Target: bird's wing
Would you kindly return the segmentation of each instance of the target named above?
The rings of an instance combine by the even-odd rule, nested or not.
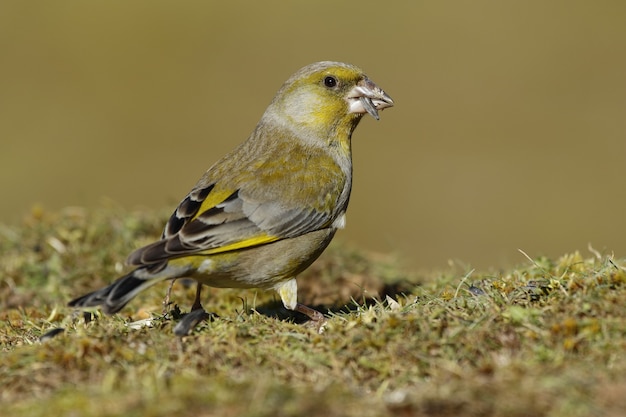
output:
[[[161,240],[132,252],[127,261],[130,265],[148,265],[161,263],[166,260],[193,254],[214,254],[257,246],[327,227],[333,222],[332,213],[322,212],[309,208],[286,208],[275,202],[260,202],[238,190],[218,190],[214,183],[208,186],[195,188],[180,204],[170,218],[164,230]]]

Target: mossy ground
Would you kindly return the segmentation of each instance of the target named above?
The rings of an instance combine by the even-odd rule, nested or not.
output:
[[[287,314],[274,294],[249,290],[205,290],[204,307],[220,316],[197,326],[190,335],[179,339],[171,333],[176,322],[170,309],[164,316],[161,302],[168,284],[158,285],[138,297],[116,317],[77,314],[64,306],[71,298],[104,285],[125,270],[121,263],[132,249],[157,237],[167,212],[148,216],[111,207],[95,212],[76,208],[53,214],[37,210],[16,227],[0,226],[0,416],[379,416],[388,415],[463,416],[622,416],[626,407],[626,261],[591,252],[586,259],[577,252],[557,259],[536,258],[515,269],[483,273],[451,267],[448,271],[407,275],[394,259],[367,254],[335,244],[299,279],[301,300],[325,312],[329,318],[323,335],[301,324],[302,317]],[[175,284],[171,299],[185,312],[193,299],[194,288]],[[39,338],[54,328],[64,328],[55,337]],[[151,319],[151,326],[129,326],[144,319]]]

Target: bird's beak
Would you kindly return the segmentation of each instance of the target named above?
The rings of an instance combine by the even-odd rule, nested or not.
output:
[[[378,121],[379,117],[378,111],[388,107],[392,107],[394,103],[392,99],[386,93],[367,78],[365,77],[348,93],[347,100],[349,104],[349,113],[361,114],[368,113]]]

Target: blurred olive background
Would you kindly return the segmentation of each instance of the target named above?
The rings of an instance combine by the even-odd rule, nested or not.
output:
[[[0,223],[17,224],[36,203],[51,211],[74,205],[96,208],[111,199],[123,207],[156,210],[172,208],[212,163],[248,136],[281,83],[300,67],[318,60],[339,60],[357,64],[396,100],[396,107],[383,112],[380,122],[365,118],[353,136],[355,180],[347,227],[338,238],[367,249],[397,253],[414,268],[442,268],[451,260],[482,268],[526,262],[516,249],[521,248],[532,256],[555,256],[578,249],[586,253],[588,242],[599,250],[625,257],[626,203],[626,5],[625,1],[429,1],[385,2],[364,0],[357,2],[318,1],[312,2],[106,1],[2,2],[0,9]]]

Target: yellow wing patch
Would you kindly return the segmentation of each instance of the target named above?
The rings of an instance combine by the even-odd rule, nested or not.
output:
[[[259,235],[246,239],[242,241],[233,243],[216,248],[211,249],[199,252],[196,254],[208,255],[233,251],[250,248],[253,247],[273,242],[278,240],[281,238],[274,236],[268,235],[264,233]]]
[[[221,203],[233,194],[236,190],[217,189],[217,187],[215,187],[201,204],[197,212],[190,220],[193,220],[205,212],[213,208],[217,205]]]

